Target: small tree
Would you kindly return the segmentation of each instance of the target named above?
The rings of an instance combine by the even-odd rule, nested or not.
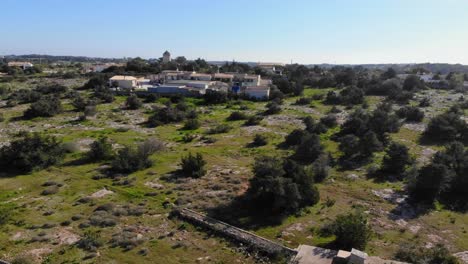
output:
[[[199,128],[200,127],[200,123],[198,119],[194,118],[190,118],[192,119],[187,119],[184,125],[183,129],[186,130],[194,130]]]
[[[412,161],[407,147],[405,145],[394,142],[393,141],[387,149],[383,161],[383,168],[382,166],[383,171],[390,173],[402,174],[405,170],[406,166],[411,164]]]
[[[132,96],[128,96],[126,100],[125,105],[127,109],[135,110],[140,108],[143,104],[141,100],[135,95],[130,95]]]
[[[201,154],[199,153],[192,155],[192,153],[189,153],[188,155],[181,158],[181,162],[180,164],[182,168],[182,172],[186,175],[193,178],[199,178],[205,175],[206,173],[206,167],[205,169],[206,162]]]
[[[107,137],[102,137],[95,141],[90,145],[90,149],[87,155],[88,160],[93,161],[108,160],[112,158],[113,154],[112,144],[109,141]]]
[[[371,234],[371,230],[368,224],[367,218],[365,214],[359,210],[355,212],[346,214],[347,215],[338,215],[334,222],[328,227],[332,234],[336,235],[335,243],[341,248],[348,250],[352,248],[363,250],[370,238]]]
[[[302,139],[293,156],[295,160],[300,161],[306,163],[310,163],[314,162],[317,158],[323,151],[323,147],[320,143],[320,141],[319,137],[315,134],[306,134]]]

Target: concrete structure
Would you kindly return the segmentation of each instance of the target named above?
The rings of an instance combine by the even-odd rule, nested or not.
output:
[[[363,252],[353,248],[350,253],[350,255],[348,259],[348,263],[351,264],[364,264],[368,256],[367,253]]]
[[[268,99],[269,97],[270,91],[270,87],[268,86],[247,86],[246,88],[245,86],[244,94],[249,97],[257,99]]]
[[[187,77],[191,80],[206,81],[211,81],[212,77],[212,75],[210,74],[205,74],[193,72]]]
[[[297,248],[298,254],[292,259],[291,263],[300,264],[332,264],[337,253],[335,250],[331,250],[312,246],[306,245],[301,245]]]
[[[163,54],[163,63],[167,63],[171,61],[171,54],[166,50]]]
[[[282,74],[282,70],[278,69],[278,66],[284,67],[284,64],[282,63],[260,63],[260,62],[256,64],[256,66],[264,70],[268,73],[273,74]]]
[[[228,83],[232,83],[234,79],[234,75],[232,74],[219,73],[215,73],[214,75],[213,73],[213,80]]]
[[[110,87],[114,87],[117,86],[118,88],[125,89],[130,89],[135,88],[138,86],[137,82],[137,78],[132,76],[127,76],[118,75],[111,77],[109,80],[109,85]]]
[[[28,62],[23,62],[17,61],[19,62],[8,62],[7,66],[8,65],[10,67],[18,67],[23,69],[24,70],[28,68],[30,68],[34,66],[32,63]]]

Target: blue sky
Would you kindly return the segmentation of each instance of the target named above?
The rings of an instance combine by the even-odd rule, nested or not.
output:
[[[77,55],[107,57],[137,57],[150,58],[159,57],[166,48],[175,56],[184,55],[190,59],[200,57],[210,60],[262,61],[311,63],[388,63],[443,62],[468,64],[468,0],[265,0],[133,0],[129,1],[117,0],[1,0],[0,55],[33,53],[59,55]]]

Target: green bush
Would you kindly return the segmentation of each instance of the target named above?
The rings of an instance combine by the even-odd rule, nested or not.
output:
[[[450,254],[450,253],[444,245],[438,244],[432,248],[428,248],[419,246],[415,246],[413,243],[409,245],[402,245],[395,255],[395,259],[402,261],[415,264],[459,264],[460,262],[457,258]]]
[[[132,96],[127,97],[125,104],[126,108],[128,109],[135,110],[140,108],[143,104],[141,100],[135,95],[130,95]]]
[[[225,133],[229,132],[232,128],[232,127],[226,124],[220,124],[212,128],[211,128],[206,132],[209,134],[216,134]]]
[[[36,102],[32,103],[28,109],[23,114],[25,118],[44,117],[50,117],[58,114],[62,112],[62,106],[59,98],[55,96],[51,95],[47,95],[42,97]]]
[[[197,155],[192,155],[190,152],[188,155],[181,158],[181,162],[180,164],[182,168],[182,172],[187,176],[194,178],[199,178],[205,175],[206,174],[206,170],[205,168],[206,162],[203,157],[200,153],[195,154]]]
[[[256,134],[252,143],[250,143],[254,146],[263,146],[268,144],[268,140],[266,136],[265,135],[257,134]]]
[[[261,123],[262,119],[262,117],[258,116],[251,116],[245,121],[244,126],[252,126],[259,125]]]
[[[6,171],[11,170],[16,170],[22,172],[30,172],[34,170],[42,169],[56,164],[62,160],[65,151],[60,141],[56,138],[52,136],[44,135],[37,133],[27,133],[19,139],[13,140],[9,146],[3,146],[0,150],[0,170]]]
[[[199,128],[200,127],[200,123],[198,119],[194,118],[195,119],[187,119],[187,120],[184,125],[183,130],[194,130]]]
[[[113,152],[112,145],[106,137],[102,137],[95,141],[90,145],[90,149],[86,155],[88,160],[92,161],[96,161],[107,160],[111,159],[113,155]]]
[[[368,224],[367,217],[364,213],[360,211],[355,212],[346,214],[347,215],[338,215],[335,220],[331,225],[324,227],[336,237],[335,242],[338,247],[346,250],[350,250],[352,248],[363,250],[368,242],[370,238],[371,234],[371,230]]]
[[[126,146],[122,149],[118,151],[117,155],[115,155],[111,163],[111,169],[116,172],[125,173],[130,173],[147,168],[151,167],[153,163],[149,158],[152,154],[163,149],[163,144],[159,140],[153,139],[149,139],[139,144],[135,147]]]
[[[235,111],[230,114],[230,116],[226,119],[229,121],[231,121],[244,120],[248,118],[246,114],[242,112],[238,111]]]
[[[255,176],[250,180],[250,186],[247,192],[247,199],[250,205],[257,210],[262,209],[265,213],[277,215],[278,214],[293,213],[305,206],[313,205],[319,201],[319,194],[318,190],[314,185],[313,177],[304,167],[289,159],[283,162],[280,158],[266,157],[260,157],[255,160],[253,171]]]

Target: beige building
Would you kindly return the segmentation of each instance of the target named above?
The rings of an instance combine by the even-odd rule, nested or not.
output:
[[[115,87],[116,86],[122,89],[131,89],[137,87],[137,78],[132,76],[128,76],[116,75],[109,79],[109,84],[111,87]]]

